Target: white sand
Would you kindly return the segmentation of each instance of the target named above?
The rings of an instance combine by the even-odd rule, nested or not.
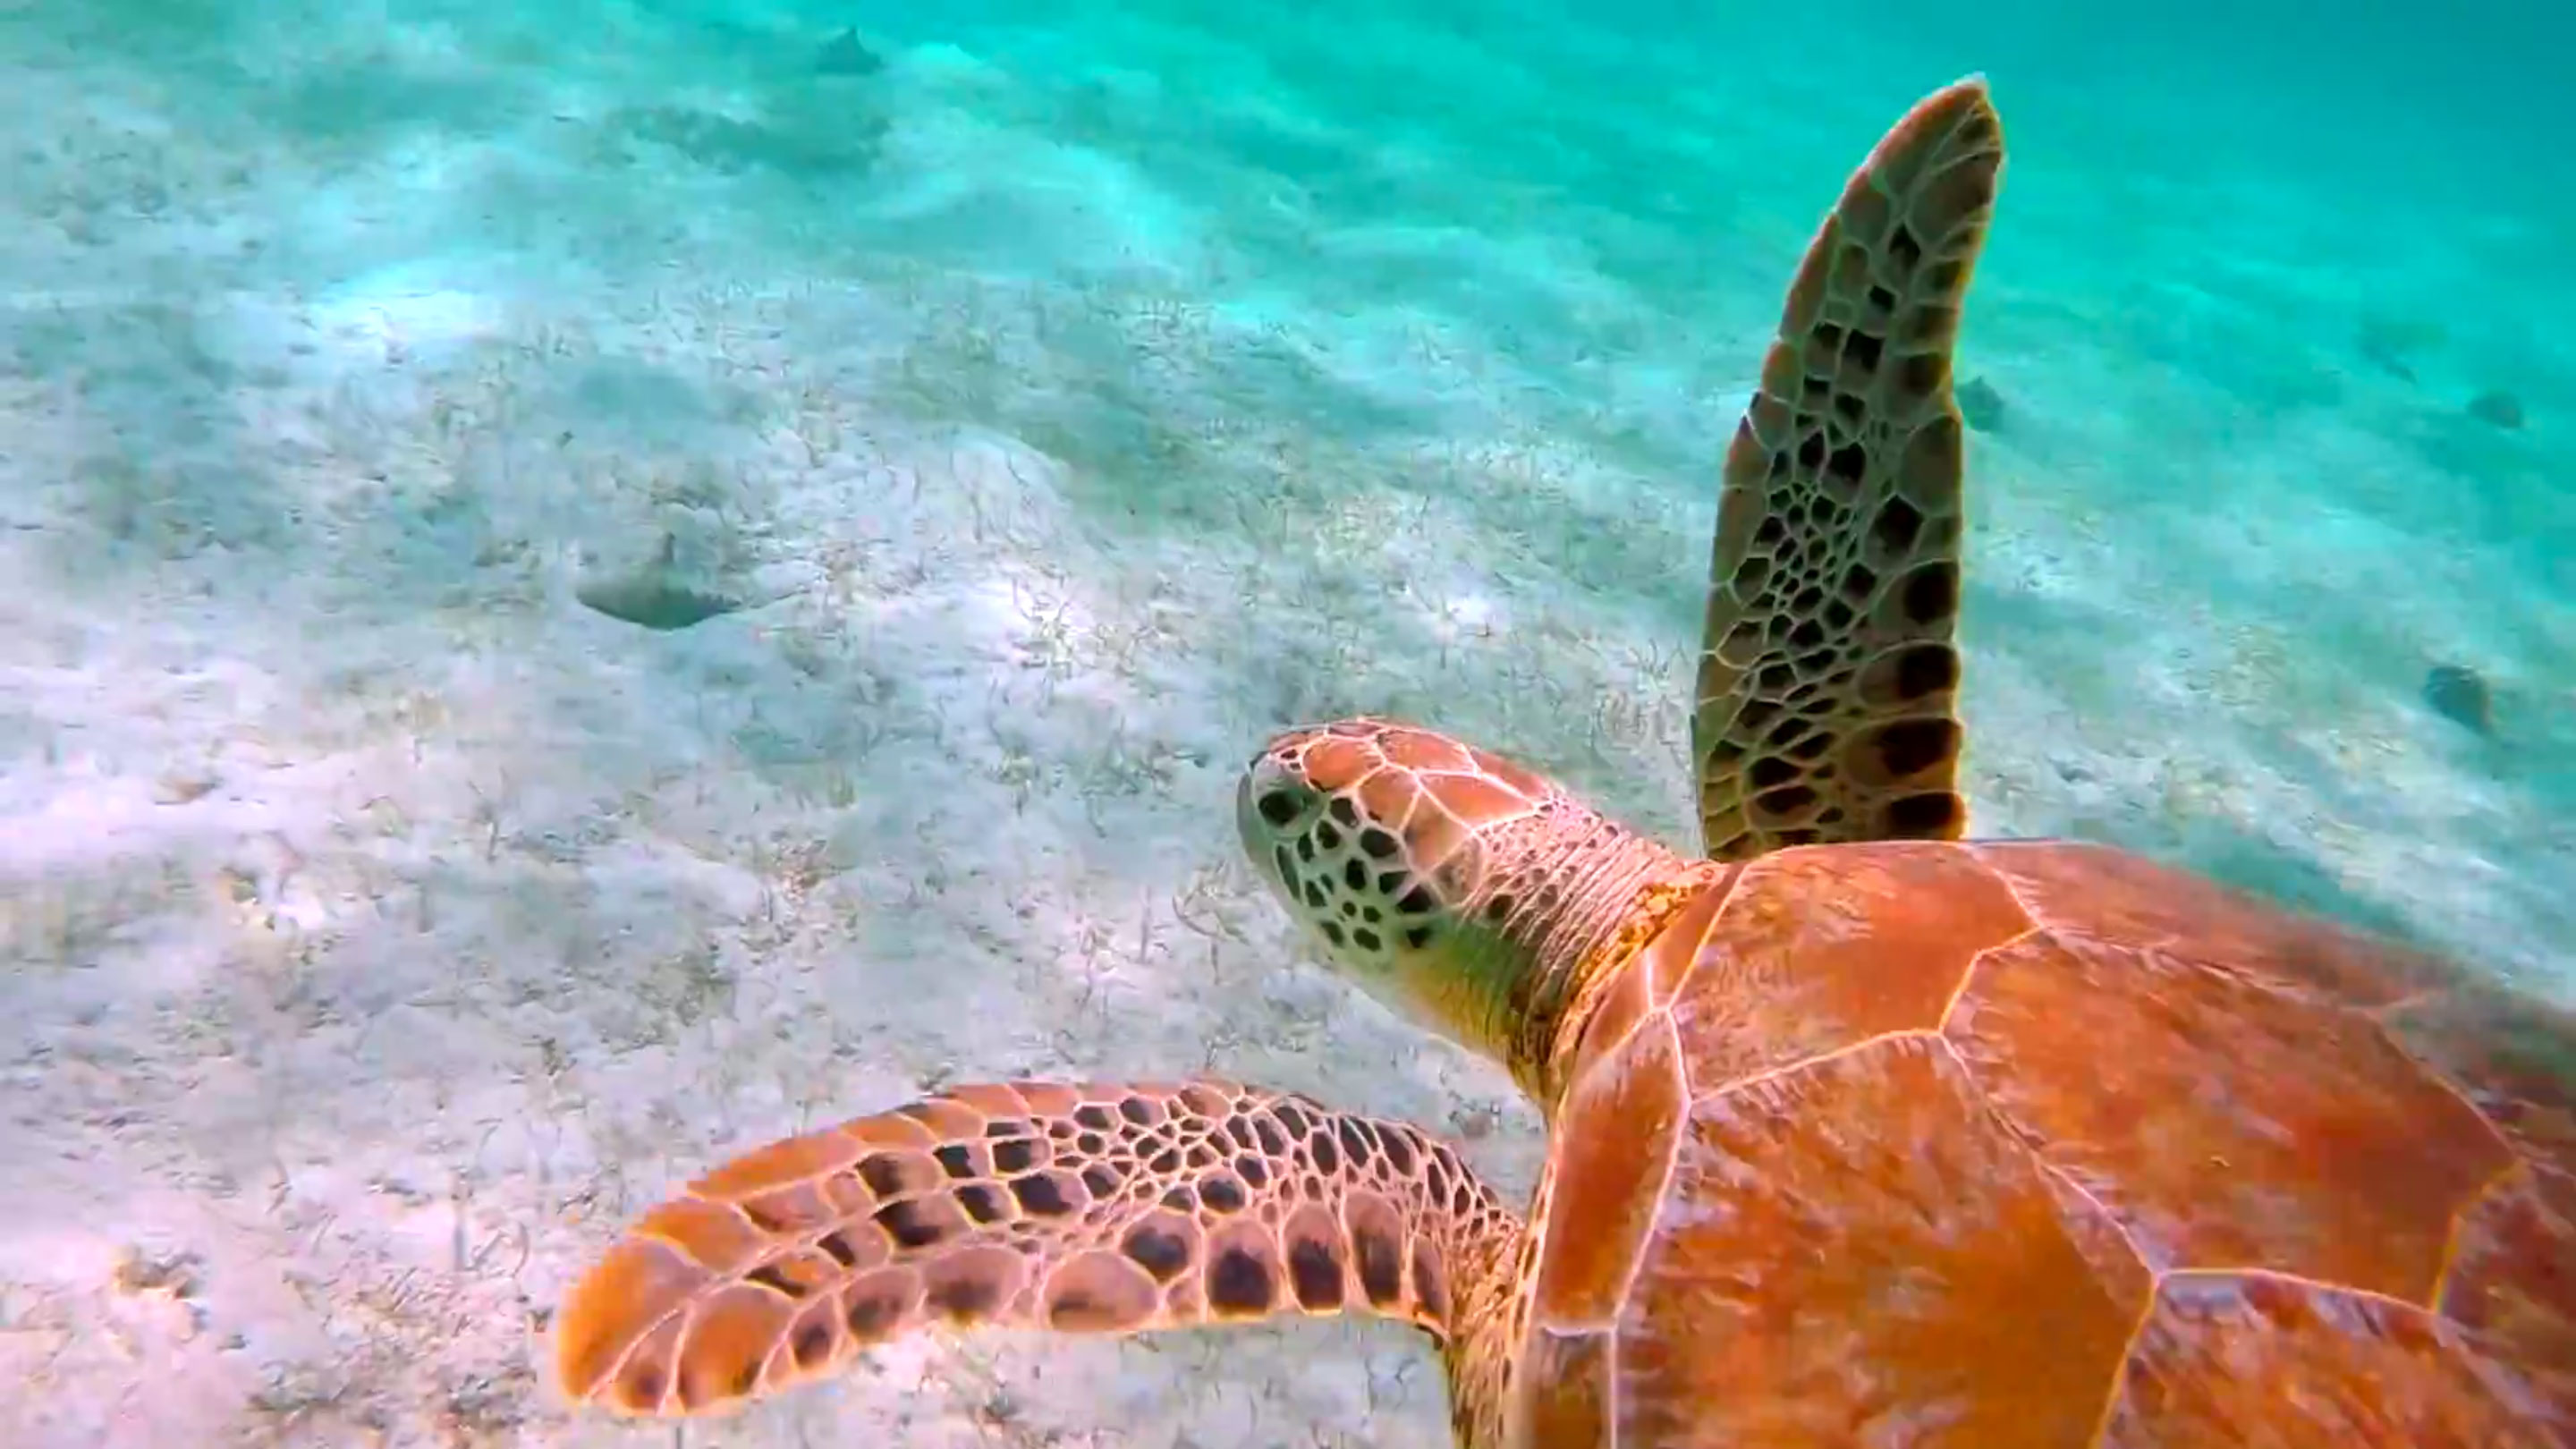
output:
[[[809,95],[811,29],[757,34],[693,91],[658,78],[706,37],[602,10],[568,79],[541,80],[546,40],[290,15],[206,39],[127,35],[131,54],[20,15],[0,42],[27,94],[0,178],[11,294],[0,393],[0,984],[0,1441],[12,1444],[1444,1445],[1438,1368],[1406,1333],[1338,1322],[1112,1343],[929,1336],[874,1355],[844,1382],[680,1435],[563,1416],[540,1383],[540,1318],[587,1254],[671,1185],[756,1142],[976,1077],[1224,1072],[1452,1127],[1501,1179],[1527,1181],[1536,1127],[1499,1072],[1410,1032],[1309,964],[1234,853],[1233,774],[1273,728],[1359,709],[1409,714],[1515,750],[1679,842],[1685,686],[1718,450],[1799,241],[1902,88],[1815,132],[1816,154],[1749,193],[1708,316],[1594,270],[1537,196],[1522,234],[1486,239],[1413,221],[1327,230],[1279,180],[1269,218],[1232,221],[1082,137],[1080,110],[1184,106],[1141,72],[1052,79],[951,46],[900,47],[864,102]],[[2361,371],[2334,384],[2345,407],[2219,437],[2238,403],[2124,331],[2032,280],[2080,207],[2040,185],[2023,279],[1999,265],[1975,341],[2021,422],[1977,447],[1976,792],[1991,832],[2072,831],[2275,877],[2535,974],[2568,939],[2576,838],[2513,770],[2568,756],[2569,616],[2511,609],[2479,555],[2428,556],[2386,518],[2282,503],[2318,460],[2405,494],[2436,473],[2405,440],[2465,424]],[[575,579],[647,558],[667,530],[692,578],[778,602],[672,634],[630,628],[575,603]],[[2469,658],[2497,679],[2528,758],[2505,769],[2412,698],[2432,656]],[[865,178],[798,183],[740,146],[790,136],[827,170],[861,107],[887,126]],[[1224,124],[1290,146],[1340,144],[1238,98]]]

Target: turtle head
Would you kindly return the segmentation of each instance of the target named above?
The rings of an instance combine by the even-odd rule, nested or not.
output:
[[[1670,852],[1583,806],[1559,785],[1517,764],[1428,730],[1381,720],[1357,719],[1283,733],[1254,758],[1238,789],[1238,825],[1252,864],[1340,971],[1396,1011],[1500,1060],[1528,1081],[1550,1054],[1563,1009],[1633,913],[1643,891],[1689,870]]]

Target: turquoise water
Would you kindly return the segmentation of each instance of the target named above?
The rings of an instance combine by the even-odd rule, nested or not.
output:
[[[2312,16],[2309,9],[1670,5],[98,5],[0,11],[11,106],[0,139],[0,842],[12,1081],[30,1100],[0,1158],[57,1164],[1,1194],[20,1231],[0,1253],[15,1342],[64,1342],[10,1443],[90,1443],[143,1362],[162,1402],[299,1441],[462,1414],[489,1443],[572,1437],[531,1383],[526,1326],[610,1220],[731,1148],[957,1078],[1223,1069],[1491,1134],[1488,1165],[1525,1173],[1534,1131],[1498,1076],[1406,1032],[1310,969],[1231,853],[1233,772],[1275,726],[1360,709],[1413,715],[1535,760],[1644,826],[1686,841],[1685,700],[1719,457],[1799,251],[1854,163],[1917,95],[1970,70],[1991,75],[2013,153],[1961,365],[2001,401],[1973,442],[1967,706],[1980,830],[2108,839],[2443,948],[2565,998],[2576,913],[2576,222],[2560,140],[2576,122],[2576,21],[2504,6]],[[913,1443],[974,1443],[992,1423],[1124,1426],[1129,1444],[1259,1443],[1287,1418],[1373,1444],[1441,1443],[1436,1392],[1402,1340],[1351,1331],[1172,1348],[928,1349],[710,1443],[910,1420]],[[2495,697],[2484,737],[2427,707],[2427,670],[2472,667]],[[596,607],[672,578],[705,608],[643,629]],[[193,1293],[102,1289],[184,1260]]]

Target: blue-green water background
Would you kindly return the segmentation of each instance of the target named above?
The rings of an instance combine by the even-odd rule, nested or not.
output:
[[[0,801],[14,1070],[66,1092],[65,1060],[125,1062],[99,1102],[26,1114],[6,1160],[84,1163],[14,1220],[164,1223],[208,1181],[280,1179],[335,1205],[316,1173],[481,1174],[493,1234],[568,1220],[564,1185],[616,1168],[664,1182],[750,1140],[959,1076],[1222,1068],[1348,1097],[1358,1061],[1400,1061],[1367,1105],[1434,1118],[1505,1090],[1289,960],[1278,916],[1233,869],[1227,810],[1236,765],[1271,728],[1349,709],[1405,713],[1526,755],[1649,828],[1686,840],[1682,712],[1720,453],[1799,251],[1854,163],[1916,96],[1970,70],[1992,78],[2012,158],[1962,350],[2006,414],[1973,438],[1967,701],[1980,828],[2107,839],[2442,947],[2550,993],[2576,996],[2576,170],[2576,21],[2546,7],[1597,4],[36,4],[1,11],[0,260]],[[694,579],[773,604],[665,634],[584,610],[558,565],[646,557],[664,532]],[[2495,690],[2492,739],[2433,714],[2419,688],[2436,663],[2473,666]],[[524,1355],[486,1303],[456,1352]],[[259,1352],[354,1363],[333,1326]],[[328,1272],[408,1271],[393,1231]],[[850,26],[882,68],[841,74],[823,60]],[[563,1228],[536,1250],[558,1279],[593,1241]],[[1222,954],[1173,924],[1226,900]],[[2469,406],[2500,391],[2519,405],[2511,428]]]

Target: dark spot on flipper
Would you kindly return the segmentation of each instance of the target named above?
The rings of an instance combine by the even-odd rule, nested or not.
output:
[[[834,1260],[836,1264],[845,1269],[855,1266],[857,1259],[857,1252],[838,1229],[826,1233],[816,1240],[816,1246]]]
[[[1915,645],[1898,655],[1896,690],[1898,700],[1913,703],[1956,686],[1960,673],[1957,653],[1946,644]]]
[[[1017,1139],[995,1142],[992,1146],[995,1171],[1006,1175],[1026,1172],[1037,1163],[1039,1143],[1036,1139]]]
[[[829,1360],[833,1343],[833,1336],[828,1325],[821,1321],[809,1319],[798,1326],[790,1337],[791,1352],[798,1367],[808,1372],[818,1370]],[[746,1384],[741,1391],[747,1394],[753,1385]],[[751,1370],[756,1385],[757,1365]]]
[[[1900,223],[1891,230],[1885,245],[1886,253],[1899,279],[1909,277],[1923,257],[1923,247],[1906,225]],[[1888,305],[1892,307],[1895,301],[1892,297]]]
[[[1795,784],[1803,775],[1791,761],[1771,756],[1765,756],[1755,760],[1745,773],[1746,783],[1752,791],[1761,792]]]
[[[1106,1131],[1114,1125],[1114,1119],[1106,1108],[1096,1105],[1085,1105],[1078,1108],[1074,1115],[1076,1122],[1083,1127],[1096,1131]]]
[[[875,1154],[860,1160],[856,1170],[861,1180],[873,1194],[880,1198],[894,1197],[904,1189],[905,1181],[900,1159],[890,1154]]]
[[[1058,1265],[1046,1280],[1044,1321],[1055,1330],[1077,1332],[1129,1332],[1145,1326],[1161,1308],[1162,1295],[1155,1283],[1130,1260],[1106,1247],[1086,1252]]]
[[[1951,365],[1948,356],[1937,352],[1909,353],[1900,359],[1897,370],[1903,390],[1917,397],[1930,397],[1949,381]]]
[[[792,1301],[800,1301],[808,1295],[809,1290],[783,1273],[775,1263],[765,1263],[743,1274],[744,1280],[769,1289]]]
[[[1403,1286],[1403,1262],[1400,1244],[1377,1224],[1354,1228],[1353,1238],[1355,1262],[1364,1294],[1373,1306],[1383,1308],[1400,1299]]]
[[[1262,1115],[1251,1118],[1259,1150],[1263,1153],[1274,1157],[1287,1151],[1287,1137],[1276,1120],[1271,1115]]]
[[[936,1216],[925,1200],[907,1200],[889,1204],[874,1215],[874,1219],[901,1248],[918,1250],[938,1245],[950,1235],[951,1225]]]
[[[1445,1326],[1450,1316],[1445,1267],[1436,1252],[1425,1244],[1416,1243],[1412,1263],[1415,1298],[1428,1317]]]
[[[1871,752],[1883,776],[1891,781],[1909,778],[1955,757],[1960,728],[1955,721],[1944,718],[1912,718],[1893,721],[1864,736],[1861,743]]]
[[[1792,784],[1763,792],[1754,798],[1766,816],[1775,819],[1783,819],[1800,814],[1815,804],[1820,798],[1815,790],[1806,786]]]
[[[1825,461],[1825,472],[1849,490],[1856,490],[1866,476],[1868,451],[1860,444],[1855,442],[1832,451]]]
[[[621,1396],[626,1407],[638,1410],[650,1410],[658,1405],[663,1397],[667,1382],[659,1369],[649,1364],[637,1364],[620,1380]]]
[[[1357,1169],[1365,1168],[1371,1157],[1371,1148],[1363,1127],[1355,1118],[1343,1117],[1337,1123],[1337,1137],[1343,1152],[1352,1168]]]
[[[1903,580],[1901,601],[1907,619],[1918,625],[1929,626],[1949,619],[1957,613],[1959,602],[1959,571],[1955,564],[1943,561],[1917,568]]]
[[[1871,532],[1877,543],[1892,557],[1902,557],[1910,554],[1919,538],[1926,519],[1924,514],[1901,496],[1890,496],[1871,519]]]
[[[1917,704],[1957,685],[1961,673],[1957,652],[1944,642],[1930,641],[1908,644],[1874,658],[1859,672],[1855,692],[1872,708],[1882,710]]]
[[[933,1151],[933,1155],[950,1178],[956,1180],[968,1179],[977,1175],[971,1149],[962,1144],[951,1143],[943,1145]]]
[[[1049,1304],[1049,1326],[1059,1331],[1079,1332],[1107,1326],[1112,1318],[1112,1311],[1089,1293],[1079,1288],[1068,1288],[1057,1295]]]
[[[1289,1267],[1292,1285],[1301,1307],[1313,1311],[1329,1311],[1341,1307],[1345,1300],[1345,1282],[1342,1262],[1330,1243],[1311,1237],[1299,1236],[1289,1244]]]
[[[970,1220],[980,1225],[987,1225],[1007,1218],[1010,1214],[1009,1204],[1000,1188],[988,1183],[961,1184],[953,1193]]]
[[[1084,1168],[1079,1175],[1086,1189],[1096,1198],[1107,1198],[1116,1192],[1123,1182],[1121,1173],[1104,1163],[1094,1163]]]
[[[1009,1189],[1024,1211],[1041,1218],[1059,1218],[1072,1212],[1075,1206],[1062,1186],[1049,1174],[1041,1173],[1015,1179],[1009,1183]]]
[[[1192,1260],[1192,1244],[1182,1232],[1163,1225],[1144,1223],[1130,1229],[1121,1241],[1121,1251],[1159,1283],[1168,1284],[1189,1266]]]
[[[990,1275],[977,1272],[959,1272],[945,1276],[927,1286],[924,1300],[930,1308],[954,1322],[962,1324],[988,1319],[999,1307],[1002,1295],[1001,1284]]]
[[[1294,1102],[1282,1101],[1275,1104],[1270,1113],[1292,1137],[1304,1137],[1310,1129],[1310,1124],[1306,1115]]]
[[[899,1271],[886,1271],[863,1279],[846,1290],[843,1322],[855,1339],[862,1346],[879,1342],[901,1327],[911,1308],[910,1277]]]
[[[1889,803],[1885,812],[1885,837],[1895,839],[1947,839],[1956,829],[1963,815],[1960,798],[1951,793],[1935,791],[1904,796]]]
[[[1236,1245],[1219,1251],[1209,1269],[1206,1288],[1207,1298],[1212,1313],[1219,1318],[1259,1317],[1271,1311],[1277,1291],[1272,1267],[1248,1249]]]

